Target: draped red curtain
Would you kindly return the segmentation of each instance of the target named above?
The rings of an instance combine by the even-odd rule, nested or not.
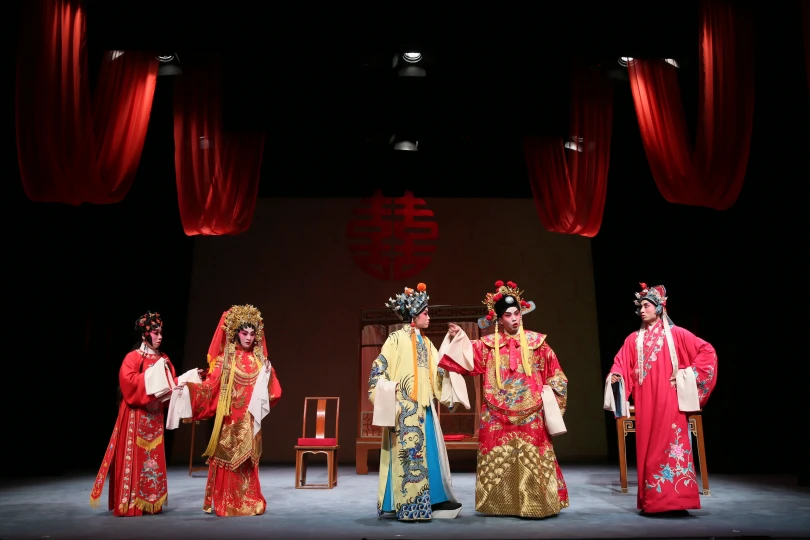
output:
[[[734,8],[730,0],[703,0],[700,7],[700,72],[698,129],[694,151],[691,147],[679,90],[676,69],[663,60],[635,59],[627,67],[644,148],[656,183],[662,195],[670,202],[725,210],[734,205],[741,190],[747,166],[752,132],[754,95],[753,70],[752,21],[750,11]]]
[[[542,224],[548,231],[592,237],[600,230],[604,210],[609,165],[613,107],[611,82],[600,70],[579,66],[573,70],[570,110],[570,139],[567,143],[571,151],[566,152],[565,143],[558,137],[526,137],[523,142],[525,159],[536,208]]]
[[[803,32],[803,37],[805,56],[806,75],[808,80],[808,89],[810,92],[810,0],[801,0],[800,4]]]
[[[246,231],[251,225],[257,197],[264,142],[264,133],[224,133],[222,126],[221,79],[222,67],[220,62],[216,61],[207,66],[184,66],[183,76],[176,78],[174,100],[174,131],[176,178],[181,219],[186,235],[235,235]]]
[[[24,3],[21,37],[17,54],[16,91],[16,123],[18,158],[22,182],[26,195],[35,202],[56,202],[77,205],[84,203],[105,204],[119,202],[129,191],[140,160],[152,106],[158,66],[156,58],[141,52],[105,53],[95,94],[91,96],[87,65],[85,13],[82,2],[75,0],[40,0]]]

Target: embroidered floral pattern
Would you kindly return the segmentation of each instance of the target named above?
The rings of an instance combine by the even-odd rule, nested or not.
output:
[[[142,466],[140,477],[138,498],[153,503],[159,499],[166,492],[165,481],[165,474],[161,469],[158,460],[152,456],[152,451],[147,451]]]
[[[657,357],[663,346],[664,340],[663,325],[659,320],[650,331],[644,332],[642,347],[642,352],[643,356],[637,364],[636,369],[637,382],[640,386],[652,368],[652,364],[657,361]]]
[[[671,426],[674,432],[675,436],[674,442],[670,443],[667,463],[660,463],[660,472],[652,474],[654,482],[645,481],[645,487],[647,490],[654,489],[660,493],[664,484],[668,483],[672,483],[676,492],[678,492],[678,486],[682,481],[684,486],[688,486],[693,482],[697,482],[692,455],[691,440],[687,438],[688,449],[684,447],[684,443],[681,442],[681,430],[674,422]]]
[[[702,405],[704,400],[711,390],[714,377],[715,371],[713,366],[706,366],[706,377],[702,378],[699,375],[697,368],[693,366],[692,369],[695,375],[699,394],[699,399]]]

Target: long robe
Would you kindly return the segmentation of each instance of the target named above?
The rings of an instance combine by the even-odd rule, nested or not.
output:
[[[639,330],[628,336],[616,357],[610,372],[622,375],[626,400],[633,396],[635,412],[638,484],[637,507],[646,513],[650,513],[701,508],[687,413],[680,411],[669,347],[663,327],[663,321],[659,320],[645,332],[643,347],[643,362],[639,362],[637,344]],[[674,343],[679,369],[692,368],[695,375],[700,406],[704,406],[716,385],[717,375],[717,354],[710,344],[683,328],[672,326],[670,330]]]
[[[383,345],[379,355],[372,364],[368,385],[368,396],[373,404],[377,396],[377,386],[381,379],[400,383],[396,395],[397,404],[396,428],[383,427],[377,505],[378,516],[389,510],[395,512],[398,520],[417,521],[431,520],[433,516],[431,505],[447,501],[458,502],[452,490],[446,450],[433,403],[434,398],[441,398],[446,372],[437,367],[438,353],[434,345],[424,336],[416,336],[413,329],[408,325],[390,334]],[[416,345],[416,372],[414,368],[414,341]],[[444,400],[445,405],[453,405],[450,401]]]
[[[161,358],[165,358],[176,384],[177,380],[175,370],[167,356],[143,345],[126,355],[119,370],[119,384],[122,394],[117,420],[100,469],[91,492],[90,503],[94,507],[98,506],[106,477],[110,476],[108,508],[117,516],[139,516],[145,513],[160,513],[168,495],[164,441],[164,414],[165,404],[145,393],[144,372]]]
[[[532,331],[525,331],[528,346],[531,351],[531,376],[527,376],[522,361],[519,335],[499,334],[500,369],[502,388],[497,387],[494,333],[473,342],[473,370],[466,370],[454,359],[444,355],[438,366],[466,375],[483,375],[484,401],[481,407],[476,487],[476,511],[487,515],[506,515],[537,518],[555,515],[569,505],[568,491],[554,451],[552,441],[545,424],[541,392],[544,385],[551,387],[560,410],[564,414],[567,401],[567,379],[554,352],[545,341],[546,336]]]
[[[259,462],[262,451],[262,432],[253,433],[253,416],[248,409],[254,386],[264,362],[261,346],[257,346],[250,352],[231,343],[228,366],[223,369],[223,355],[217,358],[210,373],[203,383],[188,383],[193,420],[201,420],[215,417],[221,391],[225,386],[232,369],[234,370],[230,413],[224,416],[221,430],[214,454],[208,460],[209,469],[204,498],[203,510],[208,513],[214,512],[217,516],[246,516],[263,514],[266,509],[266,501],[262,493],[259,478]],[[275,370],[271,368],[271,375],[268,387],[271,407],[276,404],[282,392]]]

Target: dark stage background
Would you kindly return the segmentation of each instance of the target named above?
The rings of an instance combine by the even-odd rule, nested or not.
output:
[[[806,207],[803,195],[810,173],[807,157],[810,110],[799,23],[787,28],[781,14],[761,9],[757,19],[755,125],[748,171],[742,194],[734,207],[726,212],[668,204],[659,194],[646,162],[628,84],[616,81],[613,142],[606,210],[601,231],[592,242],[601,355],[605,371],[626,336],[638,326],[630,303],[640,281],[665,284],[670,292],[670,313],[674,321],[713,343],[719,354],[718,386],[704,414],[710,473],[806,473],[801,464],[798,441],[808,423],[801,398],[807,387],[805,251]],[[5,283],[6,351],[2,378],[5,389],[5,445],[17,465],[6,470],[7,475],[48,475],[99,467],[116,415],[117,370],[132,341],[131,324],[146,309],[159,310],[170,324],[164,349],[175,362],[186,369],[183,347],[194,239],[184,236],[180,223],[174,174],[171,77],[159,77],[143,158],[131,191],[122,203],[107,206],[32,204],[22,192],[14,144],[6,145],[7,194],[2,202],[6,224]],[[466,195],[476,197],[531,197],[517,132],[492,136],[492,145],[485,153],[473,147],[461,157],[357,153],[348,157],[331,152],[328,145],[289,152],[289,145],[267,144],[260,196],[301,196],[291,188],[300,179],[330,179],[331,191],[354,197],[370,194],[376,186],[396,195],[408,186],[419,197],[457,196],[460,181]],[[683,88],[687,118],[695,119],[696,73],[683,71]],[[606,416],[605,427],[592,436],[607,437],[611,460],[616,460],[615,424]],[[7,110],[13,118],[13,100],[6,100]],[[8,121],[7,134],[14,136],[13,122]],[[274,183],[284,171],[286,182]]]

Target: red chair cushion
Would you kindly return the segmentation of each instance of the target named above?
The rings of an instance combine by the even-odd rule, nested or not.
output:
[[[460,441],[466,438],[467,436],[468,435],[460,434],[445,434],[443,437],[445,441]]]
[[[336,446],[336,438],[298,438],[298,446]]]

